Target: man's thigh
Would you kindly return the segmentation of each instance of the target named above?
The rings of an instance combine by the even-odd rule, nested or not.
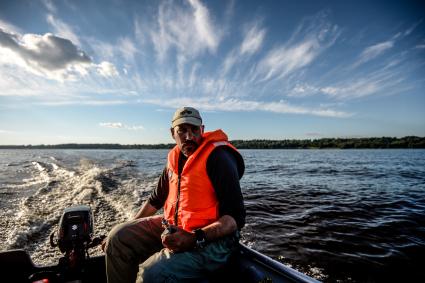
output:
[[[154,253],[158,251],[162,248],[162,245],[160,236],[163,230],[161,223],[162,218],[160,215],[151,217],[139,219],[120,224],[113,228],[109,236],[110,240],[107,245],[106,250],[109,255],[121,255],[125,254],[130,258],[139,258],[139,262],[144,260]]]
[[[150,257],[146,261],[140,265],[137,282],[179,282],[203,278],[210,272],[212,272],[225,264],[234,248],[235,244],[233,240],[226,238],[210,244],[203,249],[179,253],[172,253],[167,249],[163,249]]]

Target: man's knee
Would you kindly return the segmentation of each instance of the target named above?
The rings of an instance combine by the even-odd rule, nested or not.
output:
[[[150,257],[144,263],[139,266],[139,272],[137,280],[138,283],[143,282],[176,282],[177,278],[174,278],[173,274],[169,272],[167,267],[170,256],[169,252],[165,248]]]
[[[122,223],[113,227],[109,233],[107,237],[106,247],[105,248],[105,252],[110,253],[111,253],[112,249],[120,249],[122,244],[126,242],[126,231],[128,227],[128,223]]]

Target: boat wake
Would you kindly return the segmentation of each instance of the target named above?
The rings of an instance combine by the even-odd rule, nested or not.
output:
[[[45,264],[55,263],[61,255],[54,249],[50,248],[49,235],[57,229],[57,224],[64,209],[74,205],[89,205],[95,215],[95,230],[97,234],[107,234],[113,225],[128,220],[136,211],[156,183],[156,178],[134,178],[138,173],[131,169],[135,166],[133,161],[117,161],[111,168],[104,167],[89,159],[81,159],[79,165],[74,168],[67,168],[51,157],[50,162],[32,161],[26,166],[31,168],[32,178],[23,179],[23,183],[3,185],[11,190],[22,190],[27,189],[33,192],[19,200],[18,206],[13,208],[14,213],[6,216],[5,226],[1,223],[5,233],[2,250],[25,248],[29,252],[36,263]],[[93,254],[99,254],[101,250],[97,249]]]

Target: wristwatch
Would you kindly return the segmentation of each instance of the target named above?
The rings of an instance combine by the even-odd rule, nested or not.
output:
[[[194,230],[196,241],[196,248],[201,249],[205,247],[206,243],[206,235],[204,231],[202,229],[198,228],[199,229]]]

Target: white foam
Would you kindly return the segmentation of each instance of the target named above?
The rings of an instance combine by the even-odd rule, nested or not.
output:
[[[45,171],[47,169],[44,167],[38,162],[33,161],[32,163],[36,168],[37,169],[41,172]]]
[[[49,235],[53,229],[56,229],[60,216],[65,208],[74,205],[86,204],[96,210],[95,229],[99,235],[108,233],[114,224],[128,220],[136,213],[147,194],[146,190],[150,190],[156,186],[157,175],[147,177],[143,175],[139,177],[126,179],[121,175],[116,176],[117,172],[121,174],[120,170],[125,170],[121,163],[104,169],[90,160],[82,159],[79,167],[73,170],[62,167],[56,163],[46,163],[35,161],[31,162],[35,169],[38,176],[25,180],[25,184],[19,186],[41,185],[35,193],[22,201],[15,209],[16,213],[10,221],[14,226],[6,232],[7,248],[24,248],[29,250],[35,263],[44,263],[56,260],[48,257],[56,256],[56,252],[50,253],[50,248],[48,242]]]

